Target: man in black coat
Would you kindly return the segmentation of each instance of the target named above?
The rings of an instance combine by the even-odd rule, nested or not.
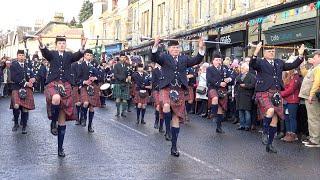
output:
[[[33,94],[33,90],[32,90],[35,80],[33,71],[29,68],[27,66],[25,63],[25,57],[24,50],[18,50],[17,55],[17,60],[13,62],[10,68],[11,77],[12,83],[13,81],[12,88],[11,105],[10,107],[13,111],[14,121],[14,125],[12,129],[12,131],[17,131],[18,127],[19,127],[18,123],[18,119],[20,115],[20,110],[21,112],[21,123],[23,127],[22,128],[22,134],[26,134],[27,133],[26,129],[28,117],[28,111],[31,110],[35,109],[34,99]]]
[[[45,84],[48,71],[47,73],[47,63],[48,63],[45,59],[41,64],[40,69],[39,67],[38,74],[39,88],[41,93],[45,92],[44,91]]]
[[[38,39],[42,56],[50,62],[50,67],[46,82],[46,91],[45,93],[47,102],[48,114],[49,119],[51,119],[51,133],[56,136],[58,136],[58,157],[65,157],[63,146],[64,139],[66,128],[65,120],[75,120],[73,105],[72,94],[71,96],[72,89],[71,84],[73,79],[71,69],[71,64],[76,61],[83,57],[83,53],[86,42],[85,38],[81,38],[81,49],[77,52],[74,53],[66,51],[66,36],[57,36],[55,42],[57,50],[49,50],[43,45],[41,35]],[[58,121],[58,127],[55,126]]]
[[[224,114],[227,110],[227,104],[228,100],[227,91],[227,84],[233,80],[228,76],[228,71],[227,67],[223,66],[222,63],[222,59],[220,54],[215,54],[212,59],[212,66],[208,67],[207,70],[206,76],[207,80],[208,92],[208,99],[210,103],[211,101],[211,107],[209,119],[215,117],[216,119],[216,132],[221,134],[225,132],[222,129],[222,123],[224,116]]]
[[[263,144],[266,144],[266,152],[277,153],[277,150],[273,147],[272,143],[277,129],[278,118],[284,119],[283,101],[279,92],[284,89],[284,86],[282,78],[282,72],[294,69],[298,67],[303,62],[304,58],[303,54],[305,49],[304,45],[301,46],[298,51],[299,55],[295,61],[291,63],[285,63],[284,61],[275,58],[275,48],[264,48],[264,56],[262,59],[258,59],[257,56],[261,49],[262,43],[260,42],[257,46],[255,50],[252,58],[250,62],[250,66],[257,71],[257,81],[255,90],[256,92],[256,97],[260,111],[260,113],[264,115],[263,126],[264,124],[264,130],[262,138]]]
[[[255,75],[251,74],[249,71],[249,67],[248,63],[243,63],[241,66],[241,71],[240,75],[237,76],[235,81],[236,81],[235,86],[236,108],[239,112],[240,123],[240,127],[236,129],[240,130],[244,130],[248,131],[250,130],[251,122],[251,118],[252,100],[254,92],[255,84],[256,80],[255,79]]]
[[[171,125],[171,129],[172,139],[171,137],[172,144],[171,151],[171,155],[178,157],[179,153],[177,149],[177,142],[178,136],[180,129],[180,122],[184,122],[185,116],[185,99],[184,94],[188,87],[188,82],[186,73],[186,69],[195,65],[200,64],[204,57],[204,43],[202,38],[199,39],[199,53],[195,57],[191,58],[187,56],[180,55],[180,47],[178,41],[170,41],[168,44],[168,50],[169,54],[162,54],[158,51],[158,47],[160,43],[160,39],[157,35],[152,51],[152,55],[151,60],[157,63],[162,67],[163,76],[159,84],[161,99],[163,106],[164,117],[166,124],[166,126],[170,125],[171,117],[172,119]],[[172,109],[172,118],[171,116],[171,108]]]

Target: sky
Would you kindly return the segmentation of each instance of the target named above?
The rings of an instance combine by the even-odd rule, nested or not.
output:
[[[57,12],[63,13],[66,21],[70,21],[74,17],[77,19],[81,7],[84,0],[1,0],[0,21],[0,30],[5,30],[10,29],[18,25],[26,25],[33,26],[36,20],[40,19],[46,23],[53,19],[54,14]]]

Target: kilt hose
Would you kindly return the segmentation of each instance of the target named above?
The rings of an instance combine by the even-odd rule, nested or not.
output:
[[[93,85],[94,89],[94,94],[93,96],[89,96],[86,87],[87,89],[87,86],[81,87],[81,96],[80,94],[81,100],[82,105],[85,102],[89,102],[89,106],[90,105],[94,107],[101,107],[100,94],[100,90],[99,85],[95,85],[97,84]]]
[[[179,117],[179,122],[184,124],[186,116],[185,112],[185,90],[181,88],[177,88],[174,90],[177,90],[179,94],[179,98],[178,102],[175,102],[171,101],[170,96],[169,98],[170,90],[171,90],[169,87],[162,89],[160,91],[160,98],[161,106],[163,107],[164,104],[169,104],[173,113]]]
[[[33,92],[31,88],[25,88],[27,92],[27,95],[25,99],[21,99],[19,96],[19,90],[13,90],[12,93],[11,100],[10,109],[13,109],[15,104],[18,104],[19,106],[24,108],[28,110],[33,110],[35,109],[35,105],[34,101]]]
[[[114,84],[113,91],[113,95],[112,93],[114,99],[119,98],[125,100],[129,100],[130,98],[129,89],[129,85],[127,84]]]
[[[49,119],[51,119],[51,112],[52,96],[56,94],[60,94],[56,91],[55,86],[56,84],[60,84],[64,85],[66,93],[66,95],[65,97],[61,97],[60,105],[60,109],[63,110],[66,115],[66,121],[76,120],[75,108],[72,95],[72,88],[70,83],[68,82],[56,81],[54,81],[46,85],[44,94],[45,93],[47,105],[47,114]]]

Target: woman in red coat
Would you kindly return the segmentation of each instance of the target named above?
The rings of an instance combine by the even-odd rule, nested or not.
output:
[[[284,78],[285,89],[281,92],[281,96],[283,97],[286,102],[285,107],[285,120],[286,134],[283,140],[287,142],[292,142],[298,140],[296,133],[297,127],[297,114],[298,106],[300,101],[299,94],[301,83],[301,79],[297,71],[296,70],[292,70],[287,72],[286,71]]]

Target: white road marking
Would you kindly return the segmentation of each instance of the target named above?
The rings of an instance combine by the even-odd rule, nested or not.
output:
[[[117,124],[127,128],[128,129],[141,135],[145,137],[149,136],[148,135],[144,133],[132,128],[128,126],[113,119],[108,119],[111,121]]]

